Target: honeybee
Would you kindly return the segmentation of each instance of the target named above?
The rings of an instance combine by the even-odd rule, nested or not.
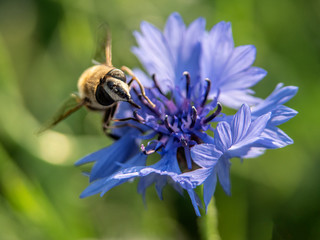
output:
[[[77,85],[78,89],[78,93],[73,93],[70,97],[52,119],[45,124],[38,132],[38,134],[54,126],[74,112],[84,106],[89,110],[102,112],[104,115],[102,124],[103,126],[103,130],[106,134],[107,128],[115,113],[120,101],[127,102],[136,108],[140,108],[139,104],[134,103],[130,94],[130,88],[133,81],[136,81],[140,89],[142,95],[152,107],[156,107],[145,94],[144,87],[129,67],[123,66],[119,69],[114,67],[112,64],[111,41],[111,34],[107,31],[105,46],[105,63],[99,63],[85,70],[80,77]],[[125,71],[132,79],[127,83]]]

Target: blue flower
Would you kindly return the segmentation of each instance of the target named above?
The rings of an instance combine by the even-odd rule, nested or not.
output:
[[[78,165],[90,162],[95,162],[90,173],[88,173],[90,184],[80,196],[85,197],[99,193],[103,195],[116,186],[139,177],[138,192],[144,196],[147,188],[154,184],[158,195],[162,200],[162,190],[168,183],[181,194],[186,190],[197,215],[200,215],[201,200],[193,190],[202,184],[204,188],[203,198],[206,208],[212,198],[218,180],[227,194],[231,194],[230,173],[230,159],[236,157],[240,159],[259,156],[267,149],[283,147],[294,142],[277,127],[295,116],[297,112],[283,105],[296,94],[297,88],[278,85],[272,94],[264,100],[253,96],[250,88],[264,77],[266,73],[263,69],[251,66],[254,62],[256,50],[253,46],[234,47],[230,23],[220,22],[206,33],[204,19],[199,18],[186,27],[179,14],[173,13],[168,20],[163,33],[149,23],[143,22],[141,26],[141,33],[135,32],[139,47],[134,47],[133,51],[145,67],[147,74],[138,69],[134,71],[146,88],[146,93],[156,107],[152,107],[141,95],[137,88],[133,87],[131,93],[133,100],[140,105],[141,109],[136,110],[126,103],[121,103],[116,114],[114,133],[121,138],[110,146],[87,156],[76,163]],[[228,116],[221,113],[224,105],[238,109],[235,115]],[[157,161],[150,164],[149,155],[153,155]]]
[[[129,131],[111,146],[101,150],[86,157],[79,161],[77,165],[95,161],[89,176],[92,183],[82,194],[83,197],[101,192],[103,194],[111,188],[129,180],[133,178],[140,177],[140,181],[138,186],[138,190],[143,196],[147,187],[154,183],[159,197],[162,198],[162,189],[168,183],[172,185],[175,189],[182,193],[182,188],[186,189],[191,199],[197,215],[201,215],[198,208],[201,204],[198,197],[194,192],[193,188],[189,188],[186,184],[184,178],[179,176],[185,171],[191,171],[195,166],[192,160],[190,150],[191,147],[204,142],[213,142],[213,139],[205,132],[210,129],[210,123],[214,118],[218,116],[221,110],[221,106],[215,99],[208,104],[207,99],[211,83],[207,80],[207,90],[201,99],[192,100],[193,87],[189,85],[191,81],[189,73],[184,73],[181,80],[184,84],[185,88],[184,95],[177,85],[175,95],[171,91],[167,93],[173,97],[169,98],[157,87],[151,88],[146,91],[150,99],[157,106],[153,109],[150,104],[144,100],[134,87],[132,95],[135,102],[140,103],[142,109],[131,112],[131,116],[124,119],[127,126],[131,126]],[[156,153],[159,157],[159,161],[154,164],[147,164],[146,160],[147,156]],[[136,140],[143,140],[147,142],[146,146],[141,144],[141,152],[137,152],[137,148],[135,144]],[[120,111],[118,115],[124,116],[121,110],[126,108],[120,107]],[[154,78],[156,87],[159,85]],[[214,109],[216,109],[213,113],[209,113]]]

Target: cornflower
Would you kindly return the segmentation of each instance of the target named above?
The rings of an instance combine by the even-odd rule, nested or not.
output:
[[[153,108],[142,96],[134,86],[131,91],[132,99],[142,107],[138,110],[126,103],[121,103],[116,114],[113,134],[120,137],[112,145],[91,154],[78,161],[76,165],[95,162],[89,174],[90,185],[82,192],[81,197],[85,197],[99,193],[103,195],[111,189],[132,179],[139,178],[138,191],[144,198],[147,187],[153,184],[161,200],[163,187],[169,184],[181,194],[186,190],[197,215],[200,216],[201,200],[193,190],[203,184],[203,199],[206,209],[211,199],[218,180],[226,193],[231,194],[230,176],[230,159],[236,157],[241,159],[260,156],[267,149],[280,148],[293,143],[292,139],[277,127],[295,116],[297,112],[283,105],[297,93],[297,87],[279,84],[270,96],[264,99],[253,96],[254,92],[250,89],[266,75],[266,70],[252,66],[255,59],[256,49],[251,45],[234,47],[230,23],[222,22],[215,25],[208,33],[205,29],[205,20],[199,17],[187,27],[178,13],[173,13],[169,18],[163,32],[147,22],[141,22],[141,33],[134,32],[139,47],[133,47],[132,51],[139,58],[147,73],[135,68],[135,73],[146,88],[146,94],[155,105]],[[224,106],[238,110],[235,114],[230,116],[223,114]],[[153,164],[147,159],[152,155],[158,160]]]

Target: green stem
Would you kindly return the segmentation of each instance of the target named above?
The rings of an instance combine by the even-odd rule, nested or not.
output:
[[[215,205],[215,201],[213,197],[207,209],[207,214],[203,216],[199,219],[200,223],[200,227],[202,235],[202,239],[205,240],[219,240],[221,239],[219,234],[218,227],[218,216],[217,209]]]

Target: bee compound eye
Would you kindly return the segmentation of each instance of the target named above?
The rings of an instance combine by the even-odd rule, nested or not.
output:
[[[98,85],[96,89],[95,96],[98,103],[104,106],[108,106],[114,103],[115,102],[105,90],[102,85]]]
[[[124,72],[119,69],[113,69],[107,73],[107,76],[111,76],[112,77],[120,80],[124,82],[126,82],[126,74],[125,76]]]
[[[115,86],[114,82],[110,81],[107,82],[107,86],[111,91]]]

